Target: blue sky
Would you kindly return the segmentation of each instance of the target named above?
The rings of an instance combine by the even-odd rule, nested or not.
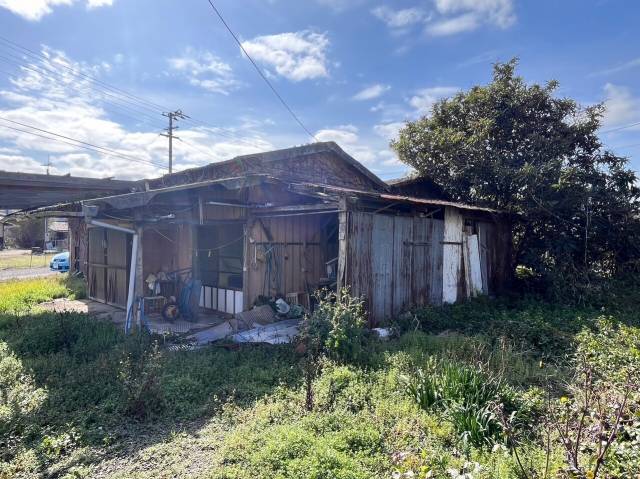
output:
[[[618,154],[630,156],[633,169],[640,170],[640,125],[620,129],[640,120],[640,2],[606,0],[525,1],[511,0],[414,0],[387,2],[380,0],[216,0],[216,4],[256,62],[316,138],[334,141],[383,178],[399,177],[407,172],[387,146],[403,122],[425,114],[436,99],[490,80],[492,62],[520,57],[520,73],[531,83],[557,79],[561,86],[558,94],[573,97],[585,105],[604,101],[608,108],[602,129],[602,140]],[[239,154],[306,143],[310,140],[255,72],[205,0],[0,0],[0,169],[43,173],[49,158],[52,173],[129,178],[157,176],[166,162],[167,139],[159,135],[166,121],[161,112],[181,108],[191,119],[180,123],[179,140],[175,144],[175,165],[180,169],[227,159]],[[32,126],[109,149],[103,155],[76,145],[33,135]]]

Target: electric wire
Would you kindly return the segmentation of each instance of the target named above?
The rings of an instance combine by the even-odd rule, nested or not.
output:
[[[7,121],[18,125],[45,133],[54,137],[47,136],[31,131],[9,126],[9,125],[0,124],[2,127],[40,137],[50,140],[57,141],[76,147],[82,148],[99,153],[106,156],[118,157],[130,161],[146,164],[167,170],[166,166],[150,161],[137,158],[121,153],[115,150],[90,143],[70,137],[36,127],[19,122],[0,117],[0,120]]]
[[[25,54],[41,62],[46,62],[47,65],[53,68],[57,66],[66,70],[75,75],[86,79],[104,90],[109,90],[114,93],[103,91],[102,93],[125,102],[131,105],[135,105],[131,100],[140,104],[141,107],[157,115],[163,112],[171,109],[130,93],[122,89],[77,70],[67,65],[60,63],[53,64],[50,58],[42,54],[14,42],[0,35],[0,42],[4,42],[6,46],[20,53]],[[226,128],[211,125],[201,120],[193,118],[185,120],[192,124],[209,128],[211,134],[225,137],[248,144],[257,148],[261,147],[241,137],[237,136],[233,130]],[[28,67],[20,63],[20,66],[28,69]],[[120,96],[124,96],[130,99],[120,98]],[[143,114],[149,116],[148,112]],[[164,128],[163,124],[160,128]]]
[[[293,118],[309,136],[312,139],[317,142],[317,139],[304,124],[278,92],[273,85],[261,70],[253,59],[246,50],[236,35],[227,23],[219,11],[213,3],[212,0],[208,0],[208,2],[222,23],[249,60],[259,75],[269,87],[285,108]]]

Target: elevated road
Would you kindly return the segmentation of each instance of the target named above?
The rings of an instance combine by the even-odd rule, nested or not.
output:
[[[22,173],[0,171],[0,209],[19,210],[85,199],[131,192],[139,182],[118,180],[53,175]]]

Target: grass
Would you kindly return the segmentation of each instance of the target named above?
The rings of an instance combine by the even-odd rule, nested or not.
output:
[[[302,360],[292,345],[245,345],[236,350],[213,346],[194,351],[177,351],[157,346],[148,335],[126,336],[111,323],[76,314],[56,314],[38,310],[36,303],[63,296],[83,295],[78,282],[62,278],[0,283],[0,384],[16,401],[0,398],[0,478],[73,477],[155,478],[174,477],[219,478],[301,478],[448,477],[499,478],[523,478],[516,456],[498,443],[487,447],[482,441],[484,427],[491,426],[494,437],[500,437],[506,427],[490,408],[496,401],[517,412],[520,460],[531,470],[544,471],[547,461],[541,418],[536,412],[546,397],[543,388],[553,381],[553,395],[562,396],[574,376],[566,357],[574,349],[579,331],[598,331],[602,307],[576,309],[529,300],[484,301],[418,311],[397,320],[400,336],[385,342],[369,339],[355,361],[322,360],[312,384],[314,408],[308,411]],[[632,350],[640,340],[632,306],[611,313],[612,321],[631,324],[625,331],[625,347]],[[438,380],[422,386],[443,405],[428,401],[421,408],[406,386],[421,371]],[[563,451],[554,445],[549,456],[549,477],[563,477]],[[616,368],[625,361],[623,352],[616,356]],[[611,335],[606,347],[616,347],[617,339]],[[464,439],[470,429],[478,440]],[[617,477],[633,477],[626,465],[627,469]],[[471,408],[482,401],[485,410]],[[596,335],[588,340],[602,346]],[[598,350],[598,357],[608,357],[607,352]]]
[[[50,262],[55,254],[32,255],[28,252],[21,254],[0,254],[0,270],[11,269],[23,269],[49,266]]]

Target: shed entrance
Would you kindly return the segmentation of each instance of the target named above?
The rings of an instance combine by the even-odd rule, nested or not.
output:
[[[93,227],[88,230],[89,241],[88,250],[88,285],[90,298],[101,302],[125,308],[126,306],[132,235],[122,232],[100,227]]]
[[[200,306],[204,308],[234,314],[243,310],[243,275],[244,223],[235,222],[222,225],[209,225],[197,227],[196,245],[193,261],[195,268],[195,277],[202,282]]]

